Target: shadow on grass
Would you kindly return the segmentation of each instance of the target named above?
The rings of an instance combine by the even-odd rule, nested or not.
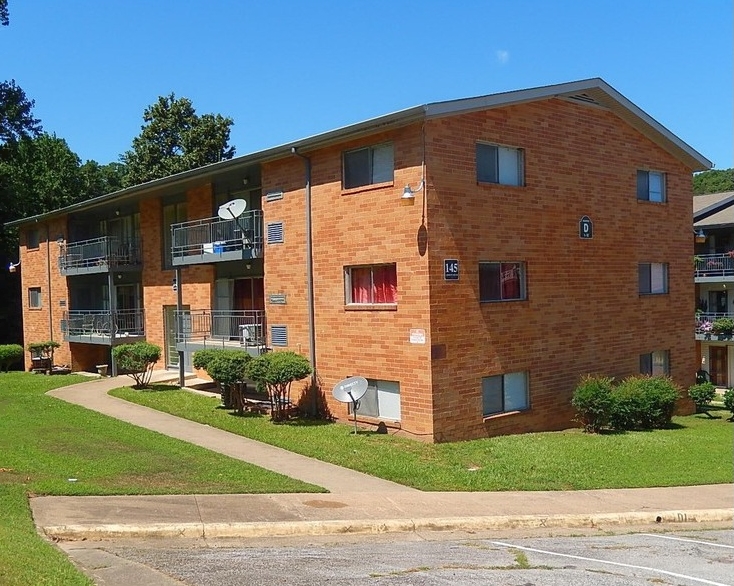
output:
[[[160,384],[151,384],[148,388],[134,389],[145,393],[150,393],[167,391],[176,390],[180,390],[178,386],[174,385]]]

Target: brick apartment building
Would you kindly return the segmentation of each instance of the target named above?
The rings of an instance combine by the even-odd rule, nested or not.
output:
[[[640,372],[665,372],[687,387],[699,365],[689,319],[694,305],[691,173],[711,167],[710,162],[599,78],[421,106],[151,182],[13,224],[21,230],[20,253],[25,343],[51,338],[63,342],[55,360],[86,371],[110,360],[110,346],[143,338],[165,349],[159,368],[190,368],[192,351],[206,346],[234,346],[253,353],[287,348],[313,359],[327,398],[338,380],[355,374],[371,381],[359,412],[361,421],[379,423],[431,441],[452,441],[493,435],[565,428],[571,425],[570,395],[581,374],[600,373],[621,377]],[[237,219],[228,218],[225,203],[242,198],[248,206]],[[332,401],[330,410],[341,419],[347,417],[346,406]]]

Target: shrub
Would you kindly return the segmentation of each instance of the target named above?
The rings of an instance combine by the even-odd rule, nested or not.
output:
[[[734,331],[734,319],[726,317],[721,317],[714,320],[712,326],[713,332],[721,334],[727,334],[731,335]]]
[[[716,387],[710,382],[704,382],[691,386],[688,390],[688,394],[695,404],[697,412],[701,413],[708,412],[707,408],[716,395]]]
[[[236,397],[234,392],[239,384],[243,382],[246,377],[246,366],[253,359],[250,355],[242,351],[236,350],[213,350],[214,354],[208,359],[206,367],[207,373],[219,384],[222,397],[222,402],[226,408],[236,408],[241,412],[244,406],[241,396],[238,392]]]
[[[613,403],[612,394],[612,388],[613,378],[596,375],[586,375],[581,379],[574,392],[571,403],[576,410],[575,420],[581,423],[585,431],[591,433],[597,433],[604,427],[608,425]]]
[[[24,355],[24,350],[22,346],[18,344],[8,344],[6,345],[0,345],[0,371],[7,372],[10,368],[12,366],[22,360]]]
[[[290,397],[290,388],[293,381],[300,380],[311,374],[312,370],[308,360],[299,354],[289,351],[284,351],[263,354],[251,361],[247,366],[247,376],[267,389],[271,407],[271,418],[275,421],[280,421],[288,418],[291,404]]]
[[[208,372],[208,365],[213,358],[220,352],[223,350],[219,349],[205,349],[194,352],[192,362],[193,366],[198,369],[202,369]]]
[[[47,341],[31,343],[28,344],[27,349],[31,352],[32,356],[53,361],[54,350],[60,347],[60,343],[52,340]]]
[[[161,357],[161,348],[155,345],[147,342],[138,342],[130,344],[125,344],[117,346],[112,349],[113,357],[119,370],[123,373],[131,377],[135,382],[134,388],[139,389],[148,387],[151,379],[153,366]]]
[[[734,421],[734,389],[729,389],[724,393],[723,400],[724,406],[731,414],[727,421]]]
[[[629,377],[620,383],[612,392],[613,404],[610,419],[612,427],[619,430],[646,429],[664,428],[670,424],[676,401],[679,397],[679,390],[671,379],[666,376],[657,376],[640,375]]]

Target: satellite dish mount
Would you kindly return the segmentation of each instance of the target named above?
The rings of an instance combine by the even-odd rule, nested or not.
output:
[[[251,247],[251,241],[247,236],[248,233],[246,228],[242,224],[239,218],[245,211],[247,204],[246,200],[242,199],[234,199],[221,205],[218,209],[218,216],[224,220],[234,220],[240,230],[243,239],[243,243],[247,248]]]
[[[355,376],[346,378],[338,382],[333,389],[332,394],[336,400],[345,403],[351,403],[354,420],[354,434],[358,434],[357,425],[357,410],[359,407],[359,400],[363,397],[367,390],[368,386],[368,381],[362,377]]]

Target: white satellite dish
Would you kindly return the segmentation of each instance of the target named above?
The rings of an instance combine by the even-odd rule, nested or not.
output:
[[[343,379],[338,382],[333,389],[332,394],[336,400],[345,403],[351,403],[353,408],[355,435],[357,434],[357,412],[359,400],[366,394],[368,387],[368,381],[364,377],[354,376]]]
[[[221,205],[218,209],[218,216],[222,219],[227,220],[236,219],[244,213],[247,205],[246,200],[242,199],[235,199]]]

